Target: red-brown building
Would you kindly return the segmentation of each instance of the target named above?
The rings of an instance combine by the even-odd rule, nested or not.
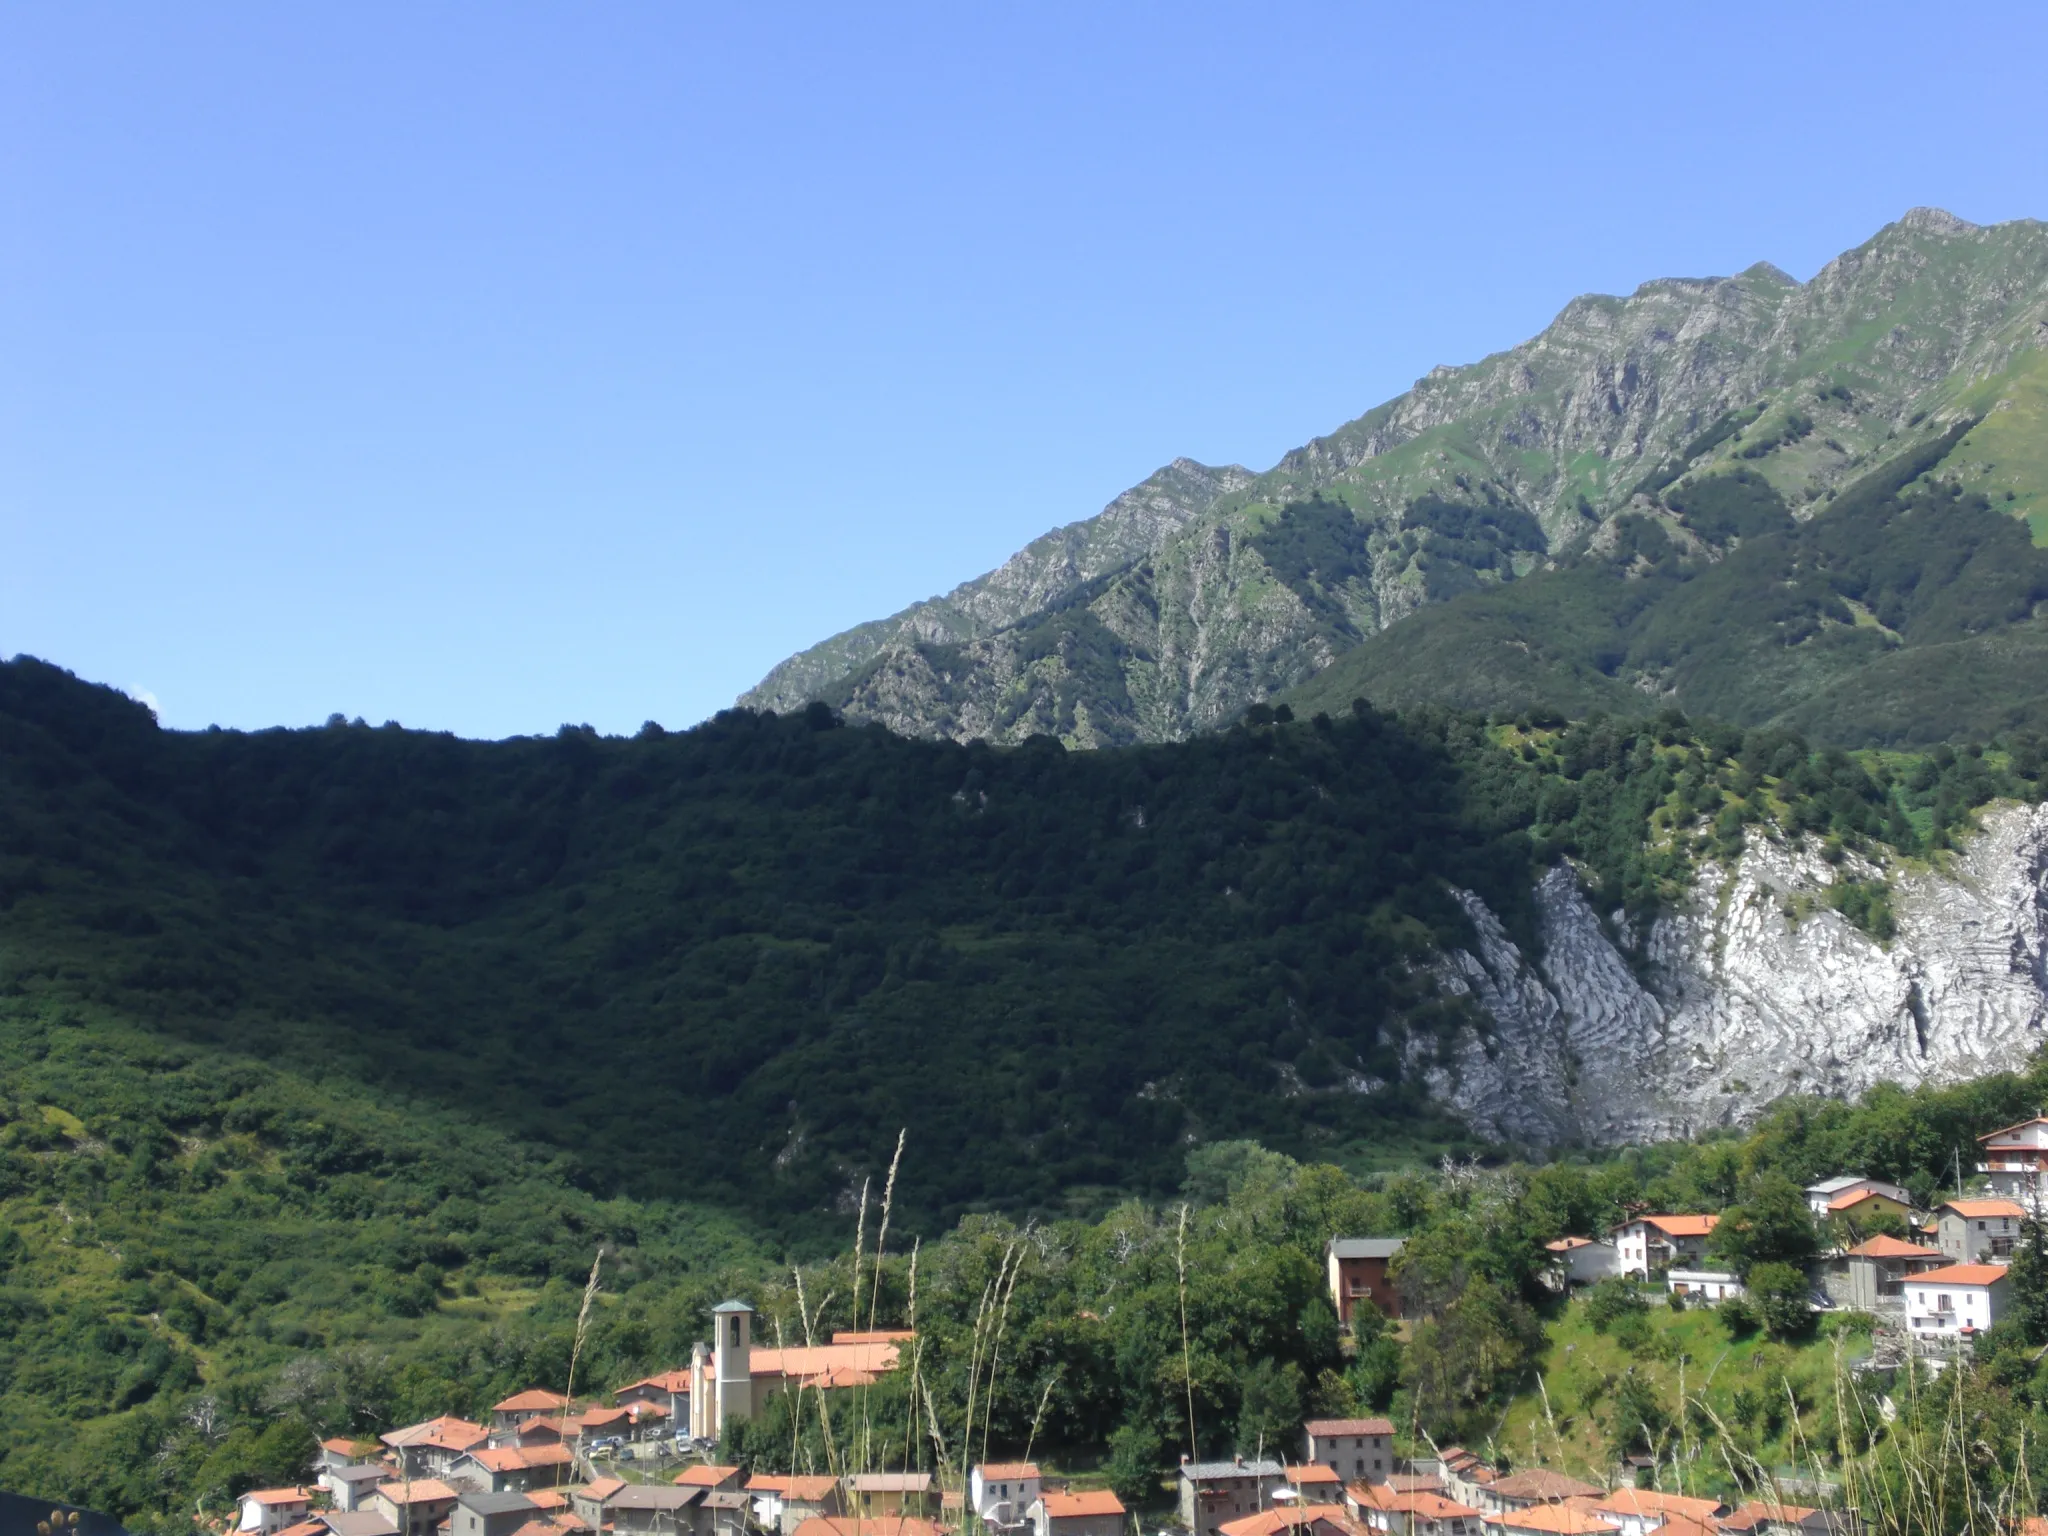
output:
[[[1391,1262],[1400,1253],[1405,1240],[1401,1238],[1332,1238],[1327,1245],[1327,1273],[1331,1299],[1341,1324],[1351,1326],[1355,1307],[1362,1302],[1375,1307],[1389,1317],[1399,1317],[1401,1309],[1398,1292],[1388,1273]]]

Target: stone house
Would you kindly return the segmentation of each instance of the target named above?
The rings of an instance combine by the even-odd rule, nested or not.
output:
[[[1034,1500],[1027,1512],[1035,1536],[1123,1536],[1128,1517],[1125,1507],[1114,1492],[1103,1490],[1077,1493],[1063,1492],[1044,1493]]]
[[[1960,1198],[1941,1205],[1936,1212],[1937,1245],[1953,1264],[2008,1263],[2026,1212],[2014,1199],[2001,1198]]]
[[[1216,1536],[1222,1525],[1246,1515],[1257,1514],[1271,1507],[1273,1491],[1285,1485],[1284,1468],[1276,1461],[1265,1459],[1249,1461],[1239,1456],[1229,1461],[1195,1462],[1183,1458],[1178,1470],[1180,1519],[1192,1536]]]
[[[1305,1426],[1307,1461],[1326,1467],[1342,1481],[1361,1479],[1377,1483],[1394,1470],[1392,1443],[1394,1427],[1389,1418],[1372,1418],[1336,1420],[1310,1420]]]

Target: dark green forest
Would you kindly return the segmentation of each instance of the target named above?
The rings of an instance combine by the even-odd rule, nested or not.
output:
[[[1887,760],[1812,749],[1797,736],[1656,719],[1482,718],[1426,709],[1395,717],[1363,705],[1302,721],[1260,707],[1234,730],[1181,745],[1079,755],[1042,739],[1013,750],[912,741],[840,725],[822,705],[788,719],[733,711],[689,732],[606,740],[583,728],[495,744],[341,722],[303,731],[171,733],[122,695],[25,659],[0,668],[0,1002],[47,1020],[83,1010],[172,1044],[216,1049],[350,1082],[552,1152],[592,1193],[691,1200],[791,1236],[842,1208],[908,1125],[933,1154],[905,1174],[901,1220],[945,1225],[971,1209],[1054,1212],[1174,1187],[1185,1142],[1242,1138],[1355,1166],[1465,1144],[1464,1132],[1403,1088],[1405,1046],[1478,1021],[1434,993],[1419,960],[1466,935],[1451,886],[1477,891],[1531,947],[1530,888],[1540,869],[1571,855],[1611,904],[1641,908],[1671,897],[1698,856],[1735,849],[1754,823],[1925,852],[1992,795],[2034,796],[2042,762],[2032,738]],[[705,1156],[704,1117],[721,1119],[722,1155]]]
[[[1745,468],[1676,483],[1654,475],[1638,489],[1657,495],[1550,569],[1457,596],[1375,636],[1284,697],[1297,712],[1331,708],[1362,694],[1387,707],[1427,702],[1485,710],[1521,708],[1535,701],[1577,716],[1596,710],[1640,714],[1671,706],[1747,725],[1773,725],[1846,747],[1919,745],[2048,729],[2048,630],[2038,612],[2048,595],[2048,551],[2032,545],[2026,526],[1934,470],[1974,423],[1967,419],[1843,488],[1802,523],[1763,477]]]

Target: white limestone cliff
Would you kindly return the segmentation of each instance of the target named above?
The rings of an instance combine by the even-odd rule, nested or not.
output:
[[[1543,954],[1533,964],[1476,896],[1462,896],[1478,942],[1445,958],[1439,974],[1448,991],[1471,997],[1491,1019],[1490,1031],[1468,1031],[1445,1062],[1418,1065],[1433,1089],[1494,1135],[1535,1143],[1618,1143],[1746,1122],[1785,1093],[1806,1092],[1855,1097],[1878,1082],[1945,1082],[2022,1066],[2048,1033],[2048,806],[2000,805],[1981,813],[1981,831],[1937,868],[1889,870],[1897,932],[1881,945],[1824,903],[1830,882],[1875,873],[1852,862],[1830,867],[1813,847],[1755,838],[1733,867],[1705,866],[1685,904],[1640,932],[1598,918],[1569,868],[1554,868],[1537,889]]]

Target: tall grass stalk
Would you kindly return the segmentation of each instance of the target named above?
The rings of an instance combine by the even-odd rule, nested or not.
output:
[[[1009,1307],[1027,1253],[1030,1230],[1028,1226],[1016,1249],[1016,1255],[1002,1299],[991,1350],[987,1406],[984,1410],[982,1433],[981,1460],[986,1461],[996,1391],[998,1382],[1002,1343],[1006,1330]]]
[[[578,1364],[586,1339],[590,1315],[600,1289],[600,1271],[604,1248],[601,1243],[595,1255],[583,1292],[576,1323],[565,1393],[566,1401],[562,1411],[564,1418],[574,1410],[574,1386]]]
[[[886,1180],[874,1257],[874,1270],[866,1326],[871,1332],[876,1326],[883,1275],[883,1263],[893,1204],[893,1192],[908,1131],[904,1128],[900,1130]],[[874,1460],[870,1411],[871,1382],[864,1381],[859,1388],[859,1460],[864,1470],[878,1470]],[[858,1332],[861,1328],[857,1274],[854,1298],[854,1329]]]
[[[1199,1458],[1192,1384],[1191,1355],[1187,1314],[1187,1274],[1185,1245],[1189,1208],[1184,1201],[1179,1212],[1176,1249],[1179,1313],[1183,1361],[1183,1371],[1188,1427],[1188,1453],[1191,1461]]]

